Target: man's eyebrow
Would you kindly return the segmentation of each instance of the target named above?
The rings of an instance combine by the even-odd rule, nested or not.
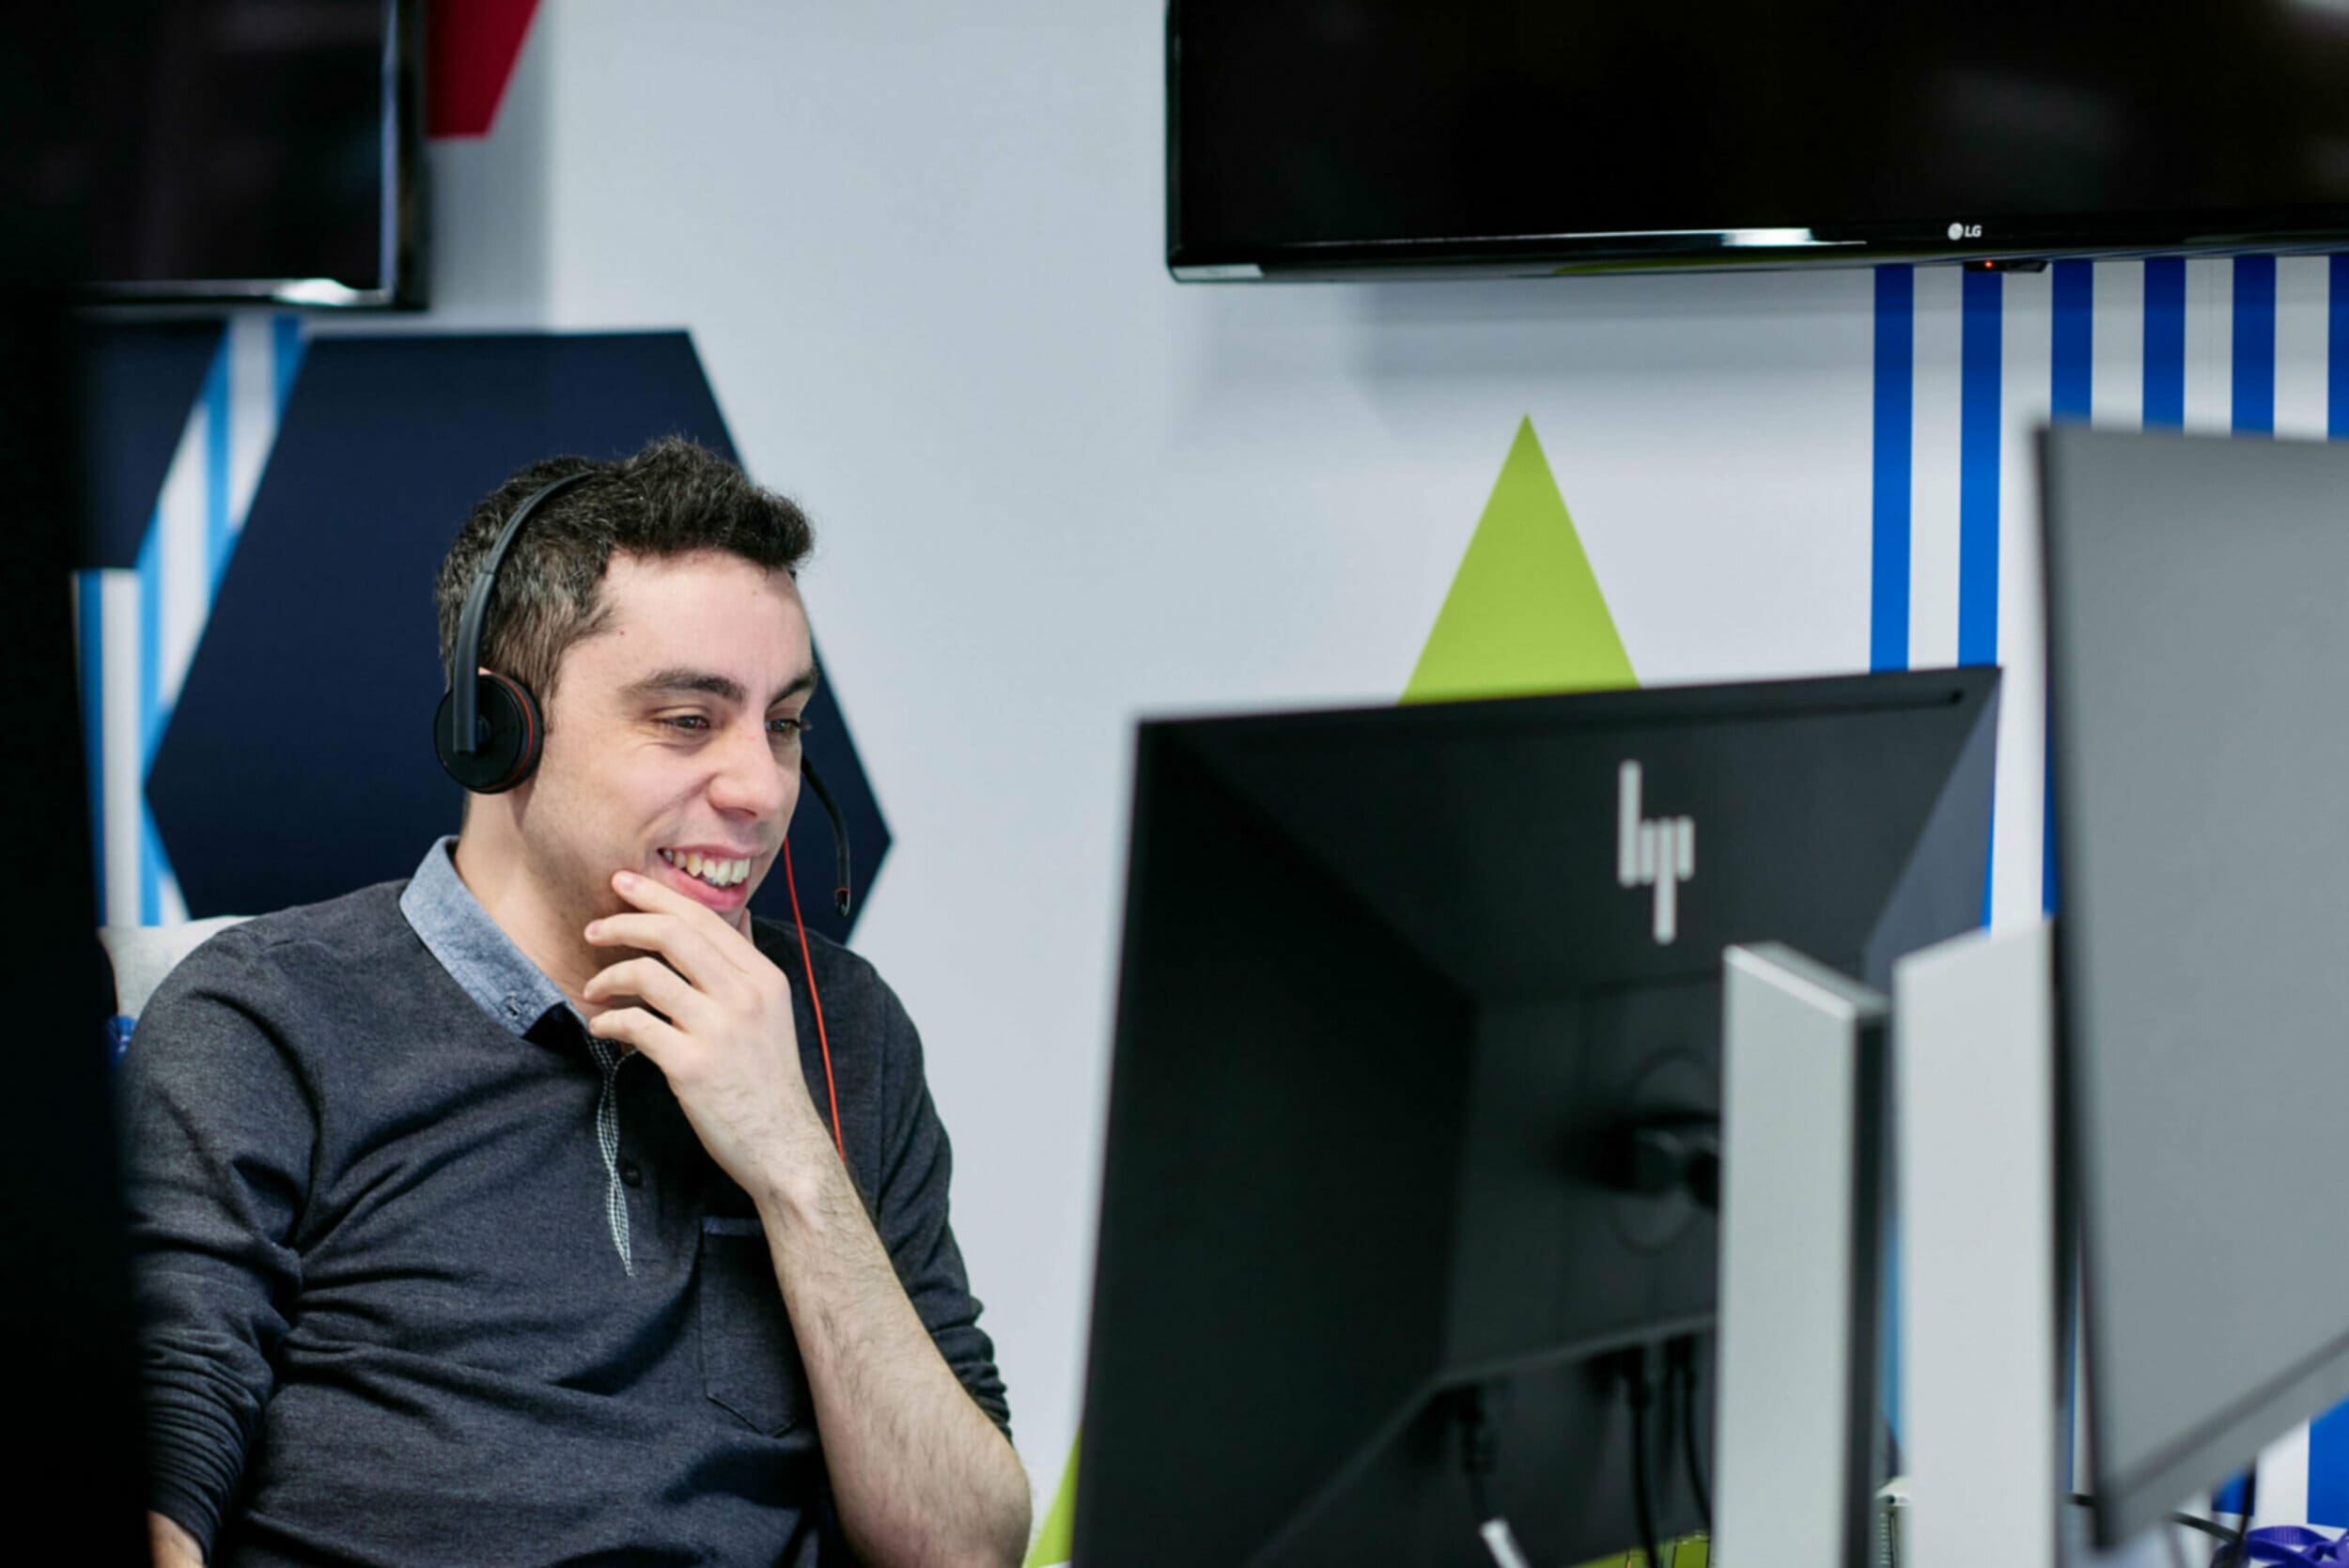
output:
[[[653,673],[630,684],[626,694],[634,699],[667,693],[694,693],[709,695],[739,706],[747,700],[747,691],[740,683],[724,675],[684,667],[672,667]],[[812,665],[781,688],[768,703],[769,707],[804,692],[812,692],[817,684],[818,675]]]

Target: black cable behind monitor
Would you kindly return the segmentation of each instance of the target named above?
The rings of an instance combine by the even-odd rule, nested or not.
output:
[[[1648,1443],[1647,1414],[1654,1393],[1648,1372],[1648,1353],[1645,1346],[1638,1346],[1625,1353],[1625,1382],[1630,1415],[1632,1453],[1631,1466],[1635,1506],[1643,1551],[1650,1568],[1662,1568],[1648,1472]]]
[[[1462,1436],[1462,1467],[1479,1535],[1498,1568],[1530,1568],[1508,1520],[1492,1506],[1486,1480],[1497,1467],[1497,1440],[1485,1409],[1482,1389],[1470,1387],[1458,1394],[1456,1407]]]
[[[1481,1391],[1470,1389],[1460,1398],[1460,1421],[1462,1432],[1462,1467],[1477,1525],[1494,1516],[1486,1482],[1496,1466],[1496,1444],[1485,1412]]]
[[[1667,1376],[1668,1391],[1676,1386],[1678,1419],[1681,1427],[1683,1466],[1702,1521],[1708,1537],[1713,1531],[1708,1483],[1703,1468],[1697,1437],[1698,1414],[1696,1358],[1697,1341],[1693,1336],[1682,1336],[1671,1342],[1667,1350]]]

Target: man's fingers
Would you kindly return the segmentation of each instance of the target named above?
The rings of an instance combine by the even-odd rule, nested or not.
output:
[[[746,970],[757,952],[743,931],[704,905],[653,878],[635,873],[624,871],[615,873],[612,880],[615,893],[642,910],[674,915],[691,929],[710,942],[713,952],[736,967]]]
[[[689,1037],[676,1027],[658,1018],[644,1008],[630,1007],[604,1011],[589,1021],[589,1033],[640,1049],[666,1077],[674,1067],[681,1064],[692,1047]]]
[[[643,956],[618,962],[595,974],[583,987],[582,996],[588,1002],[604,1003],[614,998],[637,998],[690,1032],[696,1026],[709,1001],[706,995],[658,957]]]
[[[632,912],[601,917],[585,927],[586,938],[593,945],[627,947],[664,955],[688,981],[708,992],[747,977],[742,968],[727,959],[706,935],[672,914],[661,912]]]

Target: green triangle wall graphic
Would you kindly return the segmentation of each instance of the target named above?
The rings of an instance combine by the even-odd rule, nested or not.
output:
[[[1053,1568],[1069,1562],[1073,1548],[1073,1517],[1079,1450],[1081,1439],[1081,1433],[1073,1440],[1055,1498],[1024,1561],[1024,1568]]]
[[[1402,699],[1412,702],[1631,687],[1639,684],[1596,580],[1529,418],[1524,418]]]

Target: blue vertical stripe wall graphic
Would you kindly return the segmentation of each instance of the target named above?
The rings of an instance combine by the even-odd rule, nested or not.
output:
[[[2312,432],[2318,416],[2331,439],[2349,439],[2349,256],[2325,258],[2322,319],[2286,308],[2280,272],[2321,264],[2260,257],[2193,264],[2208,270],[2189,301],[2189,263],[2174,256],[2136,263],[2059,262],[2051,279],[2049,410],[2054,420],[2088,421],[2099,396],[2099,283],[2118,269],[2142,267],[2141,366],[2127,363],[2137,322],[2128,287],[2116,287],[2106,316],[2119,345],[2102,373],[2140,381],[2141,404],[2130,410],[2126,387],[2113,387],[2117,416],[2154,430],[2186,427],[2190,386],[2198,389],[2197,427],[2219,424],[2248,437],[2272,436],[2285,422],[2279,365],[2288,353],[2306,377],[2311,353],[2323,363],[2323,408],[2296,400],[2291,428]],[[2022,435],[2005,427],[2001,333],[2013,332],[1998,275],[1968,273],[1951,290],[1961,310],[1958,363],[1932,362],[1919,349],[1924,272],[1886,269],[1875,277],[1870,658],[1872,668],[1898,668],[1920,655],[1906,644],[1904,622],[1932,568],[1912,531],[1926,524],[1929,502],[1914,489],[1931,470],[1916,442],[1929,404],[1921,378],[1955,373],[1958,651],[1961,663],[1997,660],[1999,616],[2025,611],[1999,604],[1999,488],[2004,443]],[[2349,1528],[2349,1405],[2312,1421],[2305,1438],[2308,1522],[2328,1529]],[[2263,1461],[2271,1508],[2278,1494],[2297,1501],[2297,1461],[2288,1441]],[[2045,844],[2043,905],[2052,911],[2058,896],[2058,845],[2050,829]],[[2219,1506],[2242,1500],[2236,1488],[2219,1491]],[[1889,567],[1906,565],[1910,580],[1895,582]],[[2131,310],[2131,320],[2114,321],[2115,306]]]
[[[185,917],[170,864],[147,800],[147,780],[217,589],[268,458],[305,344],[299,318],[288,315],[236,317],[220,329],[129,564],[95,566],[77,573],[75,598],[101,921],[113,924],[166,924]],[[90,410],[102,442],[107,409]]]
[[[1878,268],[1875,279],[1873,548],[1870,666],[1875,671],[1906,670],[1909,662],[1912,462],[1914,386],[1914,273],[1907,266]]]
[[[2349,255],[2335,255],[2328,259],[2328,310],[2326,361],[2328,369],[2327,400],[2327,429],[2330,440],[2349,439]]]
[[[1964,276],[1960,457],[1958,661],[1962,666],[1998,663],[2003,335],[2002,275],[1988,272],[1968,272]]]
[[[2317,1419],[2311,1425],[2309,1447],[2308,1512],[2310,1522],[2339,1528],[2349,1524],[2349,1405],[2344,1405]],[[2334,318],[2339,318],[2339,305],[2336,302]]]
[[[2232,268],[2232,429],[2238,434],[2272,435],[2275,429],[2276,390],[2277,259],[2271,256],[2238,257]]]
[[[2051,415],[2058,422],[2086,423],[2091,418],[2093,354],[2094,263],[2082,260],[2058,262],[2053,269],[2053,336],[2051,365]]]
[[[2142,409],[2141,423],[2145,428],[2184,428],[2186,264],[2180,257],[2157,257],[2144,262]]]

